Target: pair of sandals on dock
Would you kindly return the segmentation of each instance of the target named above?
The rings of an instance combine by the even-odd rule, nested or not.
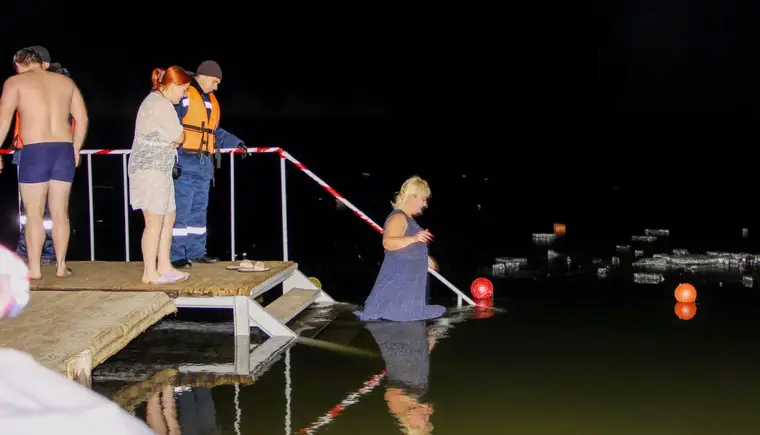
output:
[[[263,262],[259,261],[253,262],[247,259],[243,259],[238,265],[231,265],[226,267],[227,270],[234,270],[240,272],[261,272],[268,271],[272,268],[266,266]]]

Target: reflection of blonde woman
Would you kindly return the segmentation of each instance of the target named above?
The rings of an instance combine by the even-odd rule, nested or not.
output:
[[[385,257],[373,289],[365,303],[364,311],[355,312],[361,320],[376,320],[409,321],[437,318],[444,314],[445,308],[439,305],[426,305],[427,267],[434,264],[428,255],[427,244],[432,241],[432,234],[418,225],[414,217],[421,214],[431,193],[428,183],[415,175],[404,182],[393,203],[394,209],[386,219],[382,244],[385,250]]]
[[[398,420],[404,434],[409,435],[427,435],[432,433],[433,427],[429,417],[433,414],[433,406],[430,404],[422,403],[412,395],[406,393],[403,389],[397,388],[388,388],[385,394],[385,399],[388,405],[390,411]]]

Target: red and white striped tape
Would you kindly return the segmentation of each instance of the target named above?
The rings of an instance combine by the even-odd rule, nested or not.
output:
[[[351,210],[360,218],[382,234],[384,230],[364,213],[346,199],[333,188],[316,175],[304,165],[283,149],[279,147],[253,147],[248,149],[248,153],[278,153],[281,158],[286,158],[326,190],[338,200]],[[79,151],[81,155],[127,155],[131,153],[131,149],[86,149]],[[220,151],[226,154],[230,153],[243,154],[243,150],[236,148],[234,149],[221,149]],[[14,149],[0,149],[0,155],[5,154],[14,154]]]
[[[326,190],[338,200],[351,210],[361,219],[370,225],[378,232],[383,233],[383,228],[376,223],[364,213],[346,199],[333,188],[316,175],[299,161],[286,151],[280,151],[280,155],[292,162],[296,166]]]
[[[80,151],[80,155],[122,155],[131,153],[131,149],[86,149]],[[254,147],[248,149],[248,153],[279,153],[282,149],[278,147]],[[220,149],[220,152],[225,154],[230,153],[242,154],[243,150],[235,148],[236,149]],[[0,149],[0,155],[5,154],[14,154],[14,149]]]
[[[326,190],[334,197],[352,211],[360,218],[381,234],[383,233],[383,229],[363,212],[347,200],[332,187],[316,175],[303,164],[286,151],[279,147],[252,147],[248,149],[248,153],[278,153],[281,158],[287,159]],[[127,155],[131,153],[131,149],[86,149],[79,152],[83,155]],[[227,154],[229,153],[242,154],[245,153],[240,149],[221,149],[220,152]],[[14,149],[0,149],[0,155],[5,154],[14,154]]]
[[[364,213],[346,199],[333,188],[325,182],[289,153],[279,147],[252,147],[248,149],[248,153],[278,153],[281,158],[286,158],[326,190],[338,200],[351,210],[361,219],[367,223],[378,232],[383,233],[383,229]],[[83,155],[127,155],[131,153],[131,149],[86,149],[79,152]],[[243,150],[236,148],[234,149],[221,149],[220,151],[226,154],[230,153],[243,154]],[[14,149],[0,149],[0,155],[5,154],[14,154]]]
[[[332,408],[326,413],[320,417],[310,426],[301,429],[296,433],[305,435],[315,433],[317,429],[330,423],[348,407],[358,402],[360,397],[370,392],[376,388],[387,375],[387,371],[385,369],[371,378],[363,384],[362,388],[349,395],[337,405]]]

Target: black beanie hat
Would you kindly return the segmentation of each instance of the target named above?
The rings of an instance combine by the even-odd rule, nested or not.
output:
[[[212,60],[206,60],[199,65],[196,71],[196,75],[203,75],[217,78],[221,80],[222,78],[222,71],[218,63]]]

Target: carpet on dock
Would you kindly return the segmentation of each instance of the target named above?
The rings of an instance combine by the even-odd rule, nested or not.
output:
[[[240,262],[222,262],[215,264],[193,264],[192,268],[184,270],[190,273],[189,279],[180,283],[165,285],[142,284],[141,280],[143,267],[142,262],[81,261],[83,262],[67,262],[67,266],[72,269],[73,275],[67,279],[56,278],[53,265],[43,267],[43,280],[32,281],[32,291],[79,291],[84,290],[118,292],[163,292],[173,297],[249,296],[251,292],[275,278],[296,269],[297,263],[290,261],[265,261],[264,264],[271,270],[262,272],[241,272],[225,269],[230,265],[238,265]]]
[[[25,310],[17,318],[5,318],[0,324],[0,346],[16,349],[29,354],[43,365],[74,380],[75,364],[87,352],[93,368],[122,349],[131,341],[162,318],[177,311],[174,301],[163,292],[46,291],[31,292],[31,300]]]

